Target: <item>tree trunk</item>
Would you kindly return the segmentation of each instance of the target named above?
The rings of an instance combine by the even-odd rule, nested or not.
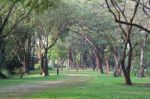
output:
[[[123,50],[123,56],[122,54],[121,64],[124,76],[125,77],[126,85],[132,85],[131,78],[130,77],[130,73],[132,58],[132,44],[130,40],[131,39],[127,39],[126,44],[125,42],[125,46]],[[128,43],[129,45],[129,50],[128,63],[126,67],[125,63],[126,55],[127,47]]]
[[[22,63],[22,73],[24,74],[28,74],[29,72],[28,62],[28,58],[26,54],[25,53],[23,59],[21,63]]]
[[[48,51],[46,50],[45,49],[44,60],[44,76],[49,76],[48,67],[48,60],[47,55]]]
[[[27,69],[26,62],[24,60],[22,63],[22,71],[24,74],[27,73]]]
[[[0,68],[2,68],[4,62],[5,56],[4,58],[5,46],[5,41],[2,39],[0,39]]]
[[[32,59],[31,61],[32,57],[31,58],[32,53],[31,55],[32,51],[31,40],[31,34],[28,40],[28,46],[27,55],[27,59],[28,69],[29,67],[28,71],[29,73],[29,71],[32,67]]]
[[[102,64],[100,62],[100,57],[98,53],[99,52],[94,51],[94,53],[96,61],[96,65],[98,69],[99,69],[102,74],[105,73],[103,71]]]
[[[81,63],[77,63],[76,62],[75,67],[76,72],[78,72],[80,64]]]
[[[125,79],[127,85],[132,85],[130,77],[130,73],[129,70],[130,72],[129,68],[127,71],[124,64],[122,60],[121,63],[121,64],[123,72]]]
[[[141,67],[140,68],[140,69],[138,73],[138,77],[144,77],[144,73],[145,67],[143,66]]]
[[[30,66],[30,54],[28,53],[27,52],[28,56],[27,54],[25,61],[26,67],[26,73],[29,74]]]
[[[31,57],[31,61],[30,65],[32,70],[34,69],[35,65],[35,56],[34,58],[35,52],[35,46],[34,48],[33,46],[32,50],[31,54],[32,52]]]
[[[1,69],[3,65],[4,57],[5,46],[3,45],[5,45],[3,40],[1,38],[0,40],[0,69]],[[0,70],[0,79],[7,79],[7,77],[3,74],[2,73]]]
[[[90,54],[92,62],[92,68],[94,72],[96,68],[96,63],[95,65],[96,62],[94,52],[92,52],[91,56]]]
[[[144,63],[144,50],[146,43],[146,42],[148,35],[146,34],[144,38],[144,41],[142,43],[140,47],[141,51],[141,55],[140,58],[141,56],[140,60],[141,58],[140,64],[140,68],[138,73],[138,77],[144,77],[144,72],[145,68]]]
[[[75,65],[74,61],[73,60],[72,53],[72,49],[70,47],[68,50],[68,54],[69,64],[69,68],[72,69]]]
[[[57,63],[57,77],[59,74],[59,65]]]
[[[40,68],[41,70],[40,75],[44,75],[44,58],[43,54],[40,54]]]
[[[118,53],[117,48],[114,48],[114,54],[115,66],[114,77],[118,77],[121,76],[121,71],[122,73],[121,68],[119,60],[119,56]]]
[[[140,60],[141,58],[140,65],[140,69],[138,73],[138,77],[144,77],[144,68],[145,70],[144,61],[144,47],[142,43],[141,48],[141,56]]]
[[[63,68],[65,60],[64,58],[59,58],[60,61],[59,62],[60,68],[63,72]]]
[[[106,72],[108,75],[110,71],[110,68],[108,58],[105,59]]]
[[[87,51],[84,51],[84,53],[82,55],[83,69],[85,70],[89,65],[89,63],[87,59]]]

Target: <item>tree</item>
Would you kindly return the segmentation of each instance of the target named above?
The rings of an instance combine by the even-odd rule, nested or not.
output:
[[[76,2],[80,2],[79,6],[80,7],[76,8],[77,12],[77,16],[76,14],[74,17],[76,20],[74,25],[72,26],[70,30],[78,35],[79,35],[84,38],[85,41],[90,45],[93,50],[93,55],[91,56],[96,56],[91,59],[94,61],[92,62],[97,64],[97,69],[98,67],[103,74],[103,72],[102,68],[104,57],[104,50],[108,44],[107,45],[107,41],[104,37],[104,34],[107,34],[105,35],[112,33],[111,31],[114,29],[114,22],[112,21],[112,17],[108,17],[108,12],[105,11],[107,10],[100,7],[99,6],[99,2],[97,0],[95,1],[91,1],[85,0],[85,2],[83,1],[78,1]],[[101,9],[102,10],[97,10],[97,9]]]
[[[44,12],[44,14],[39,17],[38,15],[37,22],[36,33],[39,47],[41,51],[44,51],[39,53],[41,53],[40,57],[41,55],[41,62],[42,74],[43,72],[45,76],[48,76],[49,72],[48,74],[48,51],[54,46],[57,41],[59,37],[68,31],[68,27],[70,26],[72,22],[70,21],[69,17],[70,16],[66,17],[68,12],[64,10],[69,9],[66,7],[62,7],[64,3],[60,4],[58,8],[50,9]],[[42,17],[43,19],[40,18]],[[63,12],[65,13],[62,13]],[[54,17],[51,17],[52,16]]]
[[[17,56],[19,61],[20,61],[21,64],[22,62],[22,74],[27,73],[29,73],[30,66],[31,60],[31,48],[32,50],[31,45],[32,41],[31,43],[31,37],[33,36],[32,32],[34,31],[30,28],[33,28],[32,23],[29,23],[29,21],[25,22],[24,21],[24,25],[22,21],[22,24],[18,24],[20,25],[16,27],[12,36],[13,36],[12,39],[13,37],[16,41],[16,48],[15,46],[16,50],[16,56]]]
[[[107,5],[107,7],[110,13],[112,13],[112,15],[113,15],[116,22],[119,23],[120,28],[121,28],[124,35],[124,39],[123,37],[124,43],[124,47],[122,52],[122,56],[120,61],[123,72],[125,79],[127,85],[132,85],[130,77],[130,73],[132,62],[132,53],[133,49],[131,37],[134,20],[136,16],[139,5],[138,1],[137,3],[135,3],[133,11],[133,15],[132,13],[129,18],[128,16],[130,16],[126,14],[125,11],[127,12],[127,9],[124,8],[127,6],[119,6],[120,2],[119,4],[119,1],[107,0],[105,0]],[[127,61],[128,61],[126,66],[125,60],[126,62],[126,57],[127,49],[129,49],[129,53]],[[125,4],[126,4],[126,2],[122,2]],[[124,23],[129,23],[127,24],[122,24]],[[129,47],[126,46],[130,45],[129,46]]]
[[[149,26],[149,25],[146,21],[146,23],[142,20],[149,20],[149,13],[150,7],[148,6],[149,4],[147,0],[146,1],[142,0],[130,0],[126,1],[128,0],[123,1],[121,0],[122,1],[118,0],[115,1],[111,0],[105,0],[107,5],[111,5],[108,8],[110,12],[114,15],[115,21],[116,22],[122,24],[136,27],[145,31],[149,33],[150,33]],[[125,20],[120,17],[121,18],[117,18],[116,13],[120,14],[119,13],[123,14],[121,16],[123,15],[123,17],[128,16],[133,17],[128,14],[127,16],[128,11],[126,10],[129,10],[128,8],[132,9],[132,11],[130,10],[130,13],[135,14],[134,17],[135,20],[136,18],[136,22],[134,19],[133,21],[131,20],[133,22],[127,21]],[[110,11],[111,7],[113,7],[115,7],[113,8],[117,11],[115,13],[113,10],[113,14],[111,10]],[[125,6],[128,5],[130,3],[134,5],[135,6]]]
[[[5,46],[7,42],[6,42],[10,35],[11,36],[12,34],[21,22],[26,19],[28,20],[31,13],[31,12],[36,11],[34,12],[40,13],[45,10],[47,9],[55,6],[57,2],[60,2],[57,0],[58,1],[52,0],[43,0],[45,1],[37,0],[1,0],[0,7],[0,56],[1,54],[0,59],[0,67],[1,69],[2,65],[5,65],[2,63],[5,63],[5,58],[4,54],[5,50]],[[28,40],[28,37],[27,38]]]
[[[144,58],[145,54],[144,56],[144,51],[146,44],[148,36],[148,34],[146,32],[144,35],[144,40],[141,42],[140,47],[141,52],[140,59],[141,60],[140,63],[140,68],[138,73],[138,77],[144,77],[144,70],[146,67],[144,63]]]
[[[1,8],[0,13],[0,56],[1,54],[0,59],[0,68],[1,68],[3,64],[4,66],[5,59],[4,52],[5,54],[6,39],[8,39],[8,35],[9,37],[10,35],[18,24],[28,16],[32,10],[32,8],[28,8],[27,6],[23,6],[24,4],[17,0],[12,1],[6,0],[2,0],[1,4],[0,5]]]

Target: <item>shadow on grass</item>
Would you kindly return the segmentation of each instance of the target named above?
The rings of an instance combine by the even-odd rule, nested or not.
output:
[[[133,86],[142,87],[149,87],[150,89],[150,83],[133,83]]]

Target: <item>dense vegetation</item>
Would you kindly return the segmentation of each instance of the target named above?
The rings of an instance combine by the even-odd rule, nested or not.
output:
[[[0,5],[0,84],[5,85],[5,83],[11,79],[21,80],[21,82],[14,82],[16,85],[21,83],[26,82],[26,77],[30,77],[33,72],[39,75],[35,80],[43,80],[51,78],[55,69],[58,76],[63,70],[72,72],[74,69],[78,74],[78,71],[82,70],[88,74],[87,69],[93,70],[93,73],[97,73],[99,75],[92,75],[94,78],[89,77],[93,82],[86,82],[87,86],[85,88],[95,90],[95,95],[97,95],[98,89],[108,90],[107,89],[116,87],[118,84],[118,93],[120,90],[122,81],[120,77],[124,77],[126,85],[133,85],[132,80],[137,82],[141,78],[147,79],[145,83],[148,83],[150,74],[149,68],[150,62],[149,58],[150,54],[150,47],[149,45],[150,39],[149,35],[150,31],[150,12],[149,14],[150,6],[149,0],[1,0]],[[113,84],[108,87],[103,88],[102,85],[107,80]],[[53,80],[62,79],[66,80],[68,78],[59,77],[58,79],[56,75]],[[131,87],[124,86],[126,91]],[[55,93],[48,91],[53,97]],[[98,82],[100,87],[94,89],[94,87],[98,85]],[[133,89],[139,90],[137,85]],[[70,87],[65,93],[69,92]],[[116,78],[116,82],[112,80]],[[145,89],[146,93],[149,89]],[[112,93],[107,93],[111,96]],[[42,92],[47,95],[45,91]],[[105,95],[107,94],[105,93],[101,92]],[[149,96],[145,96],[146,99]],[[118,96],[119,98],[123,96]],[[65,96],[67,96],[64,92]]]

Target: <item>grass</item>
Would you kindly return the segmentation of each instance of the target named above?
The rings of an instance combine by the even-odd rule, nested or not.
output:
[[[39,71],[35,71],[31,72],[31,74],[27,75],[26,74],[23,78],[19,78],[19,76],[15,76],[9,79],[4,80],[0,80],[0,88],[8,86],[12,86],[21,84],[26,83],[36,82],[41,81],[49,81],[60,80],[65,79],[65,76],[62,75],[58,76],[54,74],[54,71],[51,71],[53,72],[49,75],[51,76],[44,77],[41,75],[39,75]]]
[[[55,87],[51,87],[47,90],[40,90],[28,93],[23,94],[21,97],[21,98],[30,99],[150,99],[150,78],[144,78],[140,79],[136,77],[132,77],[133,86],[128,86],[124,84],[124,79],[125,78],[121,77],[116,78],[111,75],[112,74],[108,75],[106,74],[100,75],[98,71],[92,72],[94,71],[89,70],[83,71],[85,70],[79,70],[79,72],[73,71],[63,71],[60,76],[56,76],[55,73],[55,71],[52,71],[50,76],[48,77],[42,77],[38,75],[36,74],[38,73],[33,73],[33,74],[22,79],[19,79],[15,78],[11,80],[5,80],[0,81],[0,86],[4,85],[4,86],[8,85],[13,86],[11,85],[16,84],[20,84],[26,82],[26,83],[30,83],[32,81],[36,81],[34,82],[41,81],[48,81],[58,80],[62,80],[66,81],[58,85],[55,85]],[[14,83],[12,84],[9,83],[11,82]],[[21,81],[20,82],[20,83],[17,82]]]
[[[87,71],[81,71],[77,72],[73,71],[72,72],[66,71],[68,72],[64,72],[64,74],[69,75],[71,74],[75,76],[76,74],[82,76],[90,77],[90,80],[84,82],[84,84],[82,81],[82,84],[78,84],[77,86],[68,85],[59,87],[60,88],[45,90],[47,91],[41,91],[33,93],[29,95],[25,96],[25,98],[42,99],[149,99],[150,97],[150,86],[147,84],[145,85],[144,83],[149,83],[150,81],[150,79],[149,78],[145,78],[139,79],[135,77],[132,77],[132,80],[134,84],[133,86],[127,86],[124,84],[124,80],[122,77],[116,78],[115,78],[111,75],[105,75],[107,74],[101,75],[100,76],[97,72]],[[71,83],[74,84],[76,83]]]

